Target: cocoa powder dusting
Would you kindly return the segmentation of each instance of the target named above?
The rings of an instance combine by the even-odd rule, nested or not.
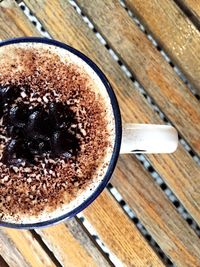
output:
[[[10,54],[8,58],[6,53],[0,57],[0,86],[13,85],[23,88],[19,101],[20,101],[33,107],[39,104],[46,108],[50,101],[60,101],[69,107],[75,115],[77,122],[70,126],[72,130],[76,130],[77,139],[79,140],[79,152],[66,159],[61,157],[53,158],[47,153],[37,160],[37,164],[29,164],[25,163],[19,166],[7,166],[2,161],[2,156],[6,141],[5,130],[2,119],[0,122],[0,215],[3,220],[6,215],[13,216],[22,214],[38,216],[42,211],[52,211],[74,198],[79,190],[84,190],[96,175],[97,170],[105,155],[106,149],[109,145],[109,135],[105,117],[106,113],[101,97],[91,89],[91,83],[88,76],[80,71],[77,66],[71,63],[67,64],[61,61],[58,55],[48,50],[40,51],[35,49],[27,48],[15,48],[7,50]]]

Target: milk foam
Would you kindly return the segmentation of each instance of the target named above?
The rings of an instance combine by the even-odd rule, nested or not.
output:
[[[42,51],[47,50],[58,55],[61,61],[67,64],[75,64],[81,73],[85,74],[89,77],[89,81],[91,89],[97,94],[101,96],[103,104],[106,110],[106,119],[108,122],[108,130],[110,134],[110,140],[111,146],[107,146],[106,154],[103,160],[98,169],[96,176],[91,178],[91,182],[85,190],[80,189],[76,197],[71,202],[67,203],[53,211],[49,212],[44,211],[37,216],[32,216],[28,215],[27,218],[25,215],[17,216],[17,218],[10,216],[5,216],[4,220],[7,222],[16,223],[37,223],[55,218],[56,218],[69,212],[80,205],[82,203],[95,191],[104,177],[106,172],[111,158],[114,145],[115,136],[115,132],[114,117],[112,108],[109,96],[105,87],[98,75],[95,72],[87,63],[77,56],[68,51],[61,48],[50,45],[38,43],[21,43],[17,44],[13,44],[5,47],[0,47],[0,55],[5,53],[9,53],[10,50],[17,48],[38,49],[42,56]]]

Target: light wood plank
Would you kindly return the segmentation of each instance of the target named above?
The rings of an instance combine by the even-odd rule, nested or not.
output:
[[[69,220],[66,220],[65,224],[67,228],[74,237],[74,238],[78,240],[81,245],[85,247],[85,248],[88,252],[93,258],[97,264],[97,265],[101,267],[102,266],[108,267],[109,266],[114,266],[107,256],[103,255],[107,258],[102,257],[102,251],[97,248],[95,244],[94,246],[94,241],[93,239],[85,228],[83,229],[84,226],[83,225],[80,221],[80,220],[76,218],[73,218]]]
[[[145,169],[136,161],[135,157],[128,155],[124,155],[119,158],[117,167],[113,178],[111,182],[119,191],[129,206],[134,210],[141,221],[162,249],[169,257],[175,265],[180,267],[187,266],[193,267],[200,266],[200,258],[199,239],[193,231],[180,216],[159,187],[155,183],[150,175],[146,173]]]
[[[178,7],[173,0],[150,0],[144,1],[136,0],[126,0],[127,5],[134,11],[141,20],[156,39],[160,45],[168,54],[172,59],[172,60],[182,71],[185,75],[196,88],[200,91],[199,78],[200,80],[200,33],[193,24]]]
[[[84,216],[91,224],[95,229],[101,239],[104,243],[111,251],[119,261],[125,266],[164,266],[157,257],[150,248],[147,243],[142,237],[136,228],[124,214],[121,209],[109,193],[105,189],[101,194],[88,208],[83,211]]]
[[[6,39],[15,37],[28,36],[39,36],[39,35],[35,28],[31,23],[31,22],[26,19],[18,19],[21,18],[21,11],[17,4],[12,0],[6,0],[1,2],[0,3],[0,38],[2,39]]]
[[[132,110],[129,115],[132,116]],[[140,99],[139,97],[139,99],[141,104],[143,104]],[[141,109],[141,114],[143,111],[143,109]],[[125,117],[128,119],[130,119],[130,117]],[[122,83],[123,81],[123,75],[122,77]],[[148,112],[148,106],[146,111]],[[121,78],[121,76],[118,77]],[[128,87],[131,88],[131,87],[132,86]],[[146,120],[148,120],[147,117]],[[127,95],[128,97],[128,92]],[[136,113],[138,114],[140,113]],[[136,118],[135,116],[134,118]],[[86,44],[87,44],[87,43],[86,42]],[[120,80],[120,79],[119,78],[119,80]],[[126,84],[126,83],[125,82],[125,84]],[[127,89],[127,91],[128,91],[128,90]],[[137,94],[136,93],[136,95],[137,95]],[[139,115],[137,115],[137,116],[138,116]]]
[[[81,18],[71,6],[65,1],[51,1],[51,4],[47,1],[39,2],[26,0],[26,2],[32,10],[36,11],[39,18],[45,25],[49,32],[53,37],[69,44],[80,50],[87,55],[97,63],[105,73],[109,79],[117,95],[123,119],[127,122],[146,123],[162,123],[157,114],[153,112],[145,100],[137,91],[130,80],[125,77],[117,63],[112,58],[106,48],[101,45],[91,30],[83,23]],[[165,180],[195,219],[200,222],[200,197],[198,192],[200,191],[200,171],[197,165],[180,145],[176,153],[169,155],[148,156],[155,168]]]
[[[92,243],[87,242],[87,249],[85,249],[84,244],[76,240],[76,237],[70,233],[69,229],[67,229],[63,223],[62,225],[40,231],[45,243],[48,243],[51,249],[58,255],[58,259],[64,262],[65,266],[88,266],[87,264],[91,264],[89,266],[110,266],[107,261]],[[31,233],[27,231],[20,231],[1,228],[0,237],[0,254],[6,259],[10,266],[42,266],[42,262],[45,266],[54,266],[40,245],[32,237]],[[3,25],[3,22],[6,22],[5,27],[0,27],[0,39],[10,38],[16,36],[39,35],[33,26],[27,19],[14,1],[6,0],[2,3],[0,3],[0,25]],[[87,239],[86,234],[80,226],[79,231]],[[68,246],[64,243],[68,241]]]
[[[105,36],[108,42],[120,56],[139,81],[174,125],[175,125],[182,135],[194,149],[199,156],[200,154],[200,133],[199,129],[200,113],[200,107],[198,101],[175,73],[156,48],[151,43],[146,36],[134,23],[127,13],[121,6],[118,1],[112,0],[108,1],[104,0],[91,1],[89,5],[87,0],[77,0],[77,2],[80,6],[85,14],[88,15],[102,35]],[[196,34],[198,36],[197,30],[191,27],[191,37]],[[151,1],[139,1],[144,3],[148,2],[151,3]],[[200,71],[200,65],[195,67]],[[194,56],[199,58],[200,54]],[[163,25],[159,20],[158,24]],[[155,19],[159,16],[155,15]]]
[[[17,267],[19,266],[24,267],[28,267],[28,264],[25,258],[21,254],[18,249],[15,245],[13,241],[8,237],[4,231],[0,230],[0,254],[9,265],[11,267]]]
[[[67,229],[67,227],[63,224],[59,224],[59,225],[48,227],[50,228],[44,229],[38,229],[37,232],[42,238],[45,243],[48,247],[54,254],[59,261],[63,266],[78,266],[82,267],[93,266],[100,266],[95,263],[95,261],[85,249],[81,245]]]
[[[22,231],[11,229],[4,228],[0,230],[0,253],[4,258],[10,267],[26,267],[30,266],[35,267],[54,267],[56,266],[39,244],[34,238],[29,231]]]

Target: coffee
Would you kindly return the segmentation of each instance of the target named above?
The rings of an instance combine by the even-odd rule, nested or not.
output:
[[[35,223],[55,218],[70,211],[79,205],[93,193],[105,175],[112,153],[115,135],[114,118],[110,102],[106,89],[98,76],[89,65],[77,56],[64,49],[50,45],[37,43],[20,43],[0,47],[0,170],[0,215],[2,221],[17,223]]]

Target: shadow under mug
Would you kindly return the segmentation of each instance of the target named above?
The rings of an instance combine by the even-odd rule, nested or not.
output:
[[[46,221],[40,222],[23,224],[11,223],[0,221],[0,226],[2,226],[20,229],[30,229],[49,226],[70,218],[73,217],[84,209],[95,200],[106,186],[111,177],[118,159],[119,153],[171,153],[176,150],[178,143],[178,135],[176,130],[172,126],[164,125],[140,124],[124,124],[122,127],[120,111],[116,97],[106,77],[93,61],[79,51],[65,44],[55,40],[37,37],[24,37],[0,41],[0,47],[20,43],[41,43],[58,47],[67,50],[80,58],[88,64],[95,72],[98,75],[107,91],[110,101],[115,120],[115,136],[114,145],[111,158],[105,175],[103,179],[99,184],[95,191],[83,202],[78,206],[69,212],[66,213],[61,216]]]

